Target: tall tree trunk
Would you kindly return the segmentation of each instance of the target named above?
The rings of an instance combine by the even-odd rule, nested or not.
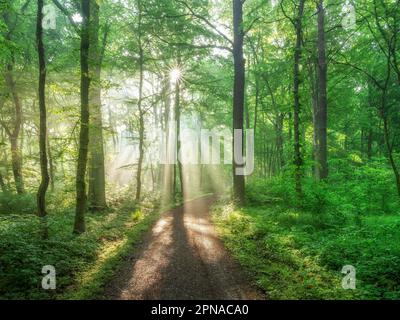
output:
[[[90,70],[91,84],[89,92],[90,123],[89,136],[89,198],[90,208],[94,210],[101,210],[106,208],[105,173],[104,150],[102,113],[101,92],[101,78],[102,52],[99,47],[99,6],[96,0],[90,0],[90,45],[89,52]],[[106,30],[105,35],[108,35]]]
[[[322,180],[326,179],[328,176],[328,167],[327,158],[328,160],[327,149],[327,72],[326,51],[325,28],[325,13],[324,2],[323,0],[319,0],[318,7],[318,39],[317,43],[318,53],[318,110],[317,114],[318,130],[318,135],[317,162],[318,178]]]
[[[256,135],[257,129],[258,117],[259,105],[260,95],[260,91],[259,84],[258,75],[256,75],[255,86],[255,104],[254,117],[254,121],[253,126],[254,132]]]
[[[372,85],[369,80],[368,85],[368,115],[369,121],[367,131],[365,134],[366,138],[366,145],[367,143],[366,153],[368,160],[371,160],[372,156],[372,152],[373,140],[374,137],[373,132],[373,126],[374,122],[372,113],[370,109],[373,106],[374,102],[372,96]]]
[[[383,122],[383,131],[384,141],[386,146],[390,164],[392,168],[395,178],[396,185],[399,197],[400,197],[400,172],[395,159],[393,152],[393,143],[391,142],[390,135],[388,119],[387,108],[387,104],[386,100],[387,90],[388,85],[390,76],[390,71],[386,80],[385,86],[382,91],[380,114]]]
[[[263,162],[263,173],[264,177],[267,177],[267,160],[268,150],[267,141],[266,130],[263,130],[263,152],[262,156]]]
[[[21,131],[22,123],[22,108],[13,75],[13,62],[7,65],[5,74],[5,78],[8,89],[10,90],[15,108],[15,113],[14,126],[12,130],[8,130],[9,138],[10,140],[11,152],[12,170],[14,178],[17,193],[22,195],[25,191],[22,173],[22,158],[20,149],[18,143],[19,136]]]
[[[18,146],[18,142],[17,137],[14,136],[10,137],[11,148],[11,152],[12,170],[15,182],[16,188],[18,194],[24,194],[25,192],[22,173],[21,154],[20,150]]]
[[[163,91],[164,109],[163,119],[164,125],[164,134],[165,140],[164,142],[165,162],[162,169],[163,175],[163,200],[166,204],[171,202],[174,189],[173,188],[173,168],[174,166],[170,164],[170,160],[171,156],[170,151],[171,151],[170,128],[171,107],[170,88],[170,81],[168,76],[165,76],[164,83]]]
[[[318,105],[318,94],[316,76],[316,67],[317,69],[316,63],[312,57],[309,57],[307,65],[308,67],[309,80],[310,84],[311,96],[311,106],[313,129],[313,160],[314,162],[313,167],[313,171],[314,177],[319,177],[319,169],[317,172],[317,164],[316,166],[318,155],[318,143],[317,139],[318,135],[318,123],[317,119]]]
[[[142,25],[141,24],[142,14],[141,1],[139,0],[137,1],[138,5],[139,17],[138,30],[139,34],[138,38],[139,46],[139,94],[138,102],[139,120],[139,156],[137,173],[136,180],[136,202],[140,201],[142,185],[142,180],[141,180],[144,155],[144,117],[142,105],[143,93],[144,69],[144,55],[143,51],[141,34],[142,30],[141,29]]]
[[[384,132],[385,142],[387,146],[388,154],[390,163],[395,176],[395,180],[398,193],[398,194],[400,198],[400,173],[394,158],[393,151],[393,147],[391,144],[389,140],[389,133],[388,124],[386,116],[385,115],[384,122]]]
[[[117,153],[118,139],[117,133],[115,127],[116,129],[116,127],[111,110],[111,107],[109,106],[107,107],[108,113],[108,121],[109,129],[111,132],[113,144],[113,153]]]
[[[243,0],[233,0],[233,26],[234,36],[233,47],[234,69],[233,105],[233,130],[242,130],[242,140],[244,140],[243,127],[245,88],[245,64],[243,52],[244,37],[243,24]],[[234,200],[239,204],[243,204],[245,199],[245,179],[243,175],[238,175],[236,170],[242,166],[237,164],[233,156],[233,182]],[[235,151],[236,144],[233,138],[233,150]],[[243,153],[243,147],[244,143],[242,143],[242,150],[237,151]]]
[[[8,163],[7,154],[6,150],[3,150],[3,152],[2,159],[0,159],[0,163],[1,163],[4,169],[5,170],[0,170],[1,179],[1,187],[3,192],[5,192],[9,191],[8,178]],[[4,145],[4,142],[6,138],[6,135],[5,130],[1,130],[1,139],[0,143]]]
[[[296,43],[294,57],[294,106],[293,115],[294,119],[293,123],[294,141],[294,153],[295,175],[295,185],[296,191],[299,196],[302,194],[302,165],[303,161],[301,151],[301,144],[300,121],[300,113],[301,111],[299,90],[300,82],[300,64],[302,49],[302,22],[304,10],[304,0],[301,0],[299,4],[298,10],[298,14],[295,21],[296,35]]]
[[[49,170],[50,184],[50,188],[51,192],[54,192],[55,188],[55,172],[53,159],[51,147],[49,139],[49,132],[47,132],[47,136],[46,141],[47,149],[49,164]]]
[[[0,172],[0,187],[3,193],[7,192],[7,188],[4,181],[3,176]]]
[[[293,114],[294,113],[290,112],[288,114],[288,139],[291,143],[293,140]]]
[[[369,128],[367,142],[367,156],[370,161],[372,157],[372,151],[373,137],[373,133],[372,128]]]
[[[81,89],[80,87],[81,101],[80,130],[79,141],[79,149],[76,180],[76,210],[74,228],[74,233],[80,234],[85,232],[85,214],[87,202],[86,189],[86,184],[85,180],[88,155],[89,133],[89,89],[90,85],[89,66],[89,51],[90,37],[89,33],[90,23],[90,0],[81,0],[81,13],[83,21],[82,21],[80,53],[81,73]]]
[[[13,174],[17,193],[21,194],[25,193],[22,171],[22,157],[20,149],[18,145],[18,141],[19,137],[22,127],[22,106],[20,101],[13,74],[15,61],[13,52],[11,54],[10,61],[7,65],[4,75],[5,75],[5,83],[11,95],[14,105],[15,118],[11,128],[5,126],[4,128],[10,140],[12,169]],[[4,12],[3,17],[5,23],[8,27],[9,30],[13,29],[10,19],[9,15]],[[8,31],[6,38],[9,41],[13,40],[11,38],[12,33]]]
[[[38,214],[41,220],[42,231],[42,237],[47,240],[48,236],[48,231],[46,217],[47,217],[46,206],[46,194],[49,184],[48,162],[47,155],[47,147],[46,143],[47,137],[47,115],[45,97],[46,71],[45,53],[43,41],[43,29],[42,25],[43,15],[43,0],[38,0],[36,36],[39,64],[39,86],[38,90],[40,119],[39,136],[40,161],[41,177],[41,182],[37,194],[37,198]]]
[[[180,140],[181,124],[180,88],[180,84],[179,79],[177,79],[175,85],[174,116],[176,124],[176,139],[175,143],[176,149],[176,155],[177,155],[175,164],[174,169],[174,197],[175,201],[178,200],[177,197],[180,193],[183,198],[183,181],[182,168],[182,164],[180,160],[181,144]],[[178,66],[180,66],[180,59],[178,56]],[[179,189],[178,186],[177,179],[179,179]]]
[[[281,112],[279,112],[276,117],[275,124],[276,141],[277,157],[277,162],[279,170],[283,168],[285,164],[283,150],[284,141],[283,132],[283,128],[284,114]]]
[[[5,177],[4,179],[3,173],[7,174],[7,169],[3,170],[4,167],[5,167],[7,162],[5,158],[6,153],[4,150],[3,153],[1,160],[0,158],[0,166],[3,167],[3,168],[0,169],[0,187],[3,193],[7,192],[7,186],[5,182]],[[4,128],[0,127],[1,130],[0,131],[1,136],[0,145],[4,145],[5,137],[4,132]]]

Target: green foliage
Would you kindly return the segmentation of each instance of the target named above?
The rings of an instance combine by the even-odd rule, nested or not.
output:
[[[49,240],[43,241],[40,236],[39,219],[31,214],[18,215],[14,214],[0,215],[0,299],[51,299],[63,296],[73,295],[77,298],[92,298],[100,292],[105,282],[113,275],[113,271],[138,238],[151,224],[155,217],[154,205],[140,211],[140,219],[132,219],[132,205],[125,202],[123,206],[117,207],[101,214],[87,214],[87,231],[84,235],[78,236],[72,235],[72,230],[74,218],[74,210],[63,208],[48,216],[49,232]],[[57,280],[57,288],[54,292],[41,289],[42,276],[41,271],[44,265],[52,265],[56,268]],[[27,195],[19,199],[32,198]]]
[[[143,219],[143,214],[141,209],[139,209],[141,208],[137,209],[132,213],[132,217],[133,221],[141,221],[139,220]]]
[[[17,195],[10,193],[0,193],[0,215],[5,214],[34,214],[36,210],[36,196],[31,194]]]
[[[351,264],[355,266],[357,270],[357,277],[360,281],[358,286],[364,293],[364,298],[371,299],[399,299],[400,295],[400,225],[400,218],[397,214],[392,216],[373,216],[362,219],[362,228],[355,225],[347,225],[342,228],[338,234],[333,232],[315,235],[315,242],[319,236],[319,244],[314,246],[313,251],[319,255],[321,263],[334,270],[340,269],[343,264]]]
[[[271,298],[282,299],[345,299],[349,298],[378,299],[400,299],[400,217],[398,213],[398,201],[391,176],[390,169],[383,163],[377,160],[365,166],[355,166],[341,162],[339,168],[326,183],[319,183],[307,178],[303,178],[303,192],[301,201],[295,196],[292,179],[283,176],[268,180],[254,179],[247,185],[247,206],[239,210],[226,204],[215,209],[215,220],[227,245],[238,259],[252,274],[260,287],[264,289]],[[340,288],[341,270],[344,265],[354,265],[357,271],[357,290],[352,293]],[[380,197],[384,197],[385,206],[381,206]]]
[[[293,57],[295,41],[295,2],[287,1],[280,6],[264,0],[253,0],[245,2],[243,24],[246,34],[244,45],[246,68],[245,127],[255,130],[255,171],[246,191],[248,207],[227,213],[220,210],[217,219],[228,245],[243,264],[255,274],[259,284],[274,298],[343,298],[360,296],[374,299],[399,297],[398,225],[399,201],[392,168],[388,165],[388,153],[392,153],[394,165],[399,164],[400,156],[399,69],[395,59],[400,50],[395,36],[398,29],[399,7],[394,1],[357,1],[357,11],[366,13],[357,23],[356,32],[340,28],[344,1],[335,2],[326,0],[326,51],[329,56],[327,84],[328,118],[329,180],[317,183],[313,178],[315,133],[318,126],[314,100],[321,96],[316,58],[317,21],[314,2],[306,2],[303,23],[299,95],[301,108],[299,126],[303,164],[302,195],[296,194],[293,178]],[[0,194],[0,296],[8,298],[91,297],[97,293],[115,265],[150,222],[148,213],[156,208],[153,204],[162,196],[160,179],[165,167],[143,168],[143,191],[152,189],[152,199],[146,198],[141,206],[120,196],[133,193],[133,189],[115,187],[135,180],[133,158],[119,151],[136,144],[138,135],[138,71],[143,68],[145,81],[142,103],[146,122],[145,145],[148,153],[153,130],[169,128],[173,110],[173,93],[168,85],[171,67],[182,68],[180,110],[183,127],[193,120],[196,127],[220,130],[232,127],[232,92],[234,71],[232,60],[231,45],[229,32],[232,19],[232,1],[188,0],[184,2],[148,0],[142,2],[143,14],[139,15],[138,1],[100,1],[98,46],[103,52],[100,80],[93,80],[91,85],[100,85],[104,113],[99,118],[104,120],[103,128],[107,174],[109,212],[87,215],[88,232],[79,238],[71,235],[75,201],[76,163],[78,150],[80,101],[79,36],[67,17],[58,10],[57,28],[43,32],[47,67],[46,92],[48,119],[49,162],[53,167],[55,192],[47,193],[50,241],[42,241],[38,233],[39,223],[36,215],[36,194],[40,178],[37,137],[39,120],[37,101],[36,2],[21,0],[0,2],[0,66],[11,67],[23,119],[18,142],[26,194],[15,196],[9,132],[15,124],[15,100],[4,75],[0,76],[0,170],[5,192]],[[232,171],[230,165],[222,169],[202,166],[201,190],[224,193]],[[359,293],[343,293],[338,284],[340,267],[346,263],[356,265],[361,281]],[[58,288],[55,293],[40,290],[41,266],[54,263],[58,274]],[[63,5],[72,16],[75,11],[74,0],[67,0]],[[191,176],[187,181],[190,186],[198,184]],[[180,204],[184,195],[178,194],[174,200]],[[138,55],[143,48],[143,62]]]
[[[262,208],[247,208],[240,210],[223,209],[227,204],[215,209],[215,220],[225,243],[232,253],[254,278],[258,286],[265,291],[268,299],[345,299],[354,298],[354,294],[342,290],[340,286],[340,272],[333,272],[319,265],[317,258],[302,251],[292,233],[294,224],[290,223],[289,229],[287,220],[279,220],[280,212],[271,210],[274,207]],[[294,215],[293,222],[297,219]],[[301,223],[296,220],[296,224]]]
[[[328,195],[329,189],[322,183],[317,183],[312,179],[304,179],[301,199],[299,199],[295,191],[292,175],[284,174],[285,175],[275,177],[266,181],[262,179],[256,179],[248,186],[247,191],[248,203],[255,205],[265,205],[273,203],[284,203],[289,206],[294,208],[298,208],[321,215],[325,213],[327,208],[330,204],[330,200]]]
[[[375,158],[374,160],[362,166],[351,166],[343,160],[336,160],[332,163],[337,167],[340,167],[340,171],[333,172],[330,179],[331,183],[335,186],[333,190],[337,197],[336,201],[341,211],[353,214],[394,214],[398,213],[399,201],[394,182],[393,174],[387,166],[386,160],[381,158]]]

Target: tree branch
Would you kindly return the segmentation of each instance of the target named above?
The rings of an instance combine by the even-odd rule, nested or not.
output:
[[[332,59],[332,61],[336,64],[347,66],[348,66],[362,73],[368,77],[369,79],[373,81],[373,82],[379,89],[384,90],[384,86],[382,86],[376,78],[366,71],[364,69],[360,68],[359,67],[348,62],[342,62]]]
[[[177,0],[177,2],[182,4],[189,10],[192,15],[205,23],[211,28],[218,34],[233,46],[233,41],[230,39],[223,33],[216,28],[209,20],[202,16],[194,12],[193,10],[185,1],[181,0]]]
[[[154,36],[158,38],[158,39],[167,44],[173,46],[178,46],[176,47],[182,46],[191,48],[196,49],[219,49],[229,51],[231,54],[233,51],[233,49],[229,47],[224,46],[212,45],[195,45],[188,43],[180,42],[176,43],[172,43],[164,39],[157,35]]]
[[[56,7],[67,17],[75,31],[78,33],[80,33],[79,27],[78,26],[74,20],[73,20],[71,15],[65,7],[57,0],[52,0]]]
[[[252,28],[256,22],[260,20],[260,17],[258,17],[254,19],[250,24],[248,28],[244,31],[244,35],[246,35]]]
[[[292,18],[288,15],[284,9],[283,4],[284,0],[280,1],[280,7],[283,14],[293,25],[295,28],[297,25],[293,19],[294,18]]]
[[[6,122],[0,119],[0,124],[4,129],[7,135],[11,137],[12,136],[12,132],[11,131],[8,127]]]

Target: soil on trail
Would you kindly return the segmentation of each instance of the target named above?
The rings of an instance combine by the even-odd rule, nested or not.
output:
[[[132,256],[127,260],[119,271],[117,277],[106,288],[104,297],[108,299],[149,300],[181,300],[220,299],[264,299],[263,295],[256,289],[252,287],[240,267],[235,263],[218,238],[212,222],[209,208],[215,198],[207,197],[185,203],[183,206],[165,213],[161,217],[136,248]]]

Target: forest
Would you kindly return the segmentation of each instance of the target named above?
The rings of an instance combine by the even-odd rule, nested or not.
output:
[[[400,298],[400,0],[0,0],[0,300],[152,299],[389,300]]]

